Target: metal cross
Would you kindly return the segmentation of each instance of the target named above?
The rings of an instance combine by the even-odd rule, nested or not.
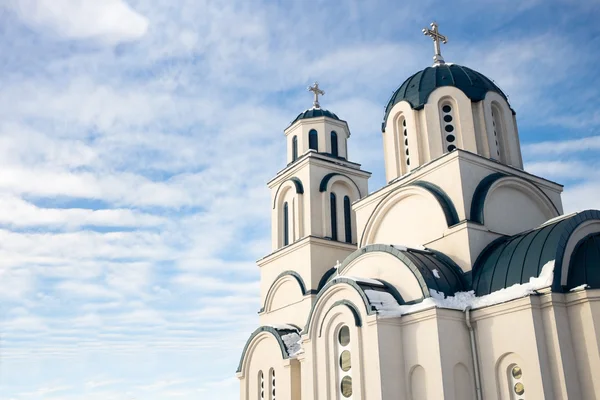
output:
[[[314,85],[308,87],[308,91],[313,92],[314,94],[314,98],[313,107],[318,109],[320,108],[319,99],[319,95],[324,95],[325,93],[324,91],[319,88],[319,86],[318,82],[315,82]]]
[[[434,60],[434,64],[444,64],[445,62],[441,54],[440,41],[445,44],[448,42],[446,36],[440,34],[438,30],[438,24],[435,22],[430,23],[431,29],[425,28],[421,31],[425,34],[423,35],[429,36],[433,39],[434,43],[435,54],[433,58]]]

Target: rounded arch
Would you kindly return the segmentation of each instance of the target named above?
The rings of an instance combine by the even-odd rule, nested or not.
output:
[[[428,182],[423,181],[419,181],[406,186],[397,188],[389,193],[381,199],[369,217],[361,235],[359,245],[363,246],[367,243],[371,243],[381,220],[392,207],[405,198],[412,196],[432,196],[439,205],[444,216],[447,227],[453,226],[459,222],[457,210],[449,196],[440,188]]]
[[[506,164],[522,169],[523,167],[514,110],[510,106],[505,97],[502,96],[495,92],[491,91],[486,94],[483,103],[483,115],[485,127],[479,134],[483,152],[486,156],[497,159]],[[500,146],[500,155],[494,152],[496,138]],[[500,126],[500,131],[496,130],[496,135],[494,135],[494,128]],[[489,152],[486,154],[484,147],[485,143]]]
[[[427,384],[426,371],[422,365],[417,364],[411,367],[409,373],[409,379],[410,397],[412,400],[416,400],[427,399]]]
[[[285,246],[285,235],[288,235],[288,244],[293,243],[304,236],[304,201],[303,197],[304,189],[301,179],[293,177],[280,184],[275,193],[273,201],[272,221],[273,231],[272,233],[273,247],[275,249]],[[284,203],[288,200],[288,218],[286,227],[284,211]]]
[[[297,177],[293,177],[285,181],[280,184],[276,191],[273,202],[273,208],[274,210],[277,206],[280,193],[281,190],[294,187],[293,188],[297,194],[304,194],[304,188],[301,180]]]
[[[363,198],[359,186],[352,179],[345,175],[338,173],[330,173],[325,175],[321,181],[319,186],[319,190],[321,193],[329,191],[332,185],[336,182],[343,182],[353,191],[355,191],[356,199]]]
[[[501,355],[497,360],[495,366],[497,393],[497,398],[503,400],[511,400],[513,397],[512,391],[513,387],[511,376],[511,371],[514,367],[518,366],[523,369],[523,375],[527,375],[528,369],[524,359],[516,353],[512,352],[508,352]],[[524,380],[522,376],[520,380]]]
[[[419,127],[415,112],[407,101],[402,101],[395,104],[390,112],[390,116],[382,125],[385,168],[387,183],[408,172],[422,163],[422,155],[420,154],[419,147],[423,139],[419,134]],[[409,150],[409,158],[410,166],[406,162],[406,145]],[[404,134],[404,121],[406,124],[406,137]]]
[[[263,306],[259,312],[261,313],[267,311],[267,312],[271,310],[272,301],[276,293],[278,288],[286,281],[292,281],[297,283],[299,289],[302,296],[309,294],[311,292],[307,290],[305,283],[302,277],[295,271],[288,270],[281,273],[277,276],[269,288],[267,292]]]
[[[319,327],[319,332],[318,337],[322,336],[324,322],[327,316],[334,308],[342,306],[348,308],[352,314],[354,319],[355,326],[360,327],[362,326],[362,319],[360,315],[360,311],[354,303],[348,300],[343,299],[337,301],[332,305],[328,309],[324,314],[321,323]]]
[[[355,263],[358,259],[367,254],[380,252],[388,254],[394,257],[407,266],[414,276],[420,287],[423,298],[431,297],[429,289],[433,289],[448,296],[454,295],[457,292],[466,290],[467,288],[462,271],[458,266],[447,257],[441,253],[431,250],[420,250],[404,248],[398,248],[392,245],[376,244],[372,244],[364,247],[354,252],[347,257],[339,268],[338,272],[339,276],[343,277]],[[393,295],[399,303],[404,303],[402,299],[402,294],[398,293]],[[432,272],[437,269],[438,278],[434,272]],[[380,281],[385,285],[387,282]]]
[[[532,183],[522,178],[501,173],[495,173],[487,176],[480,181],[474,192],[471,204],[470,217],[470,221],[485,224],[485,205],[489,195],[495,190],[502,187],[509,187],[517,190],[527,195],[534,200],[546,217],[547,220],[556,217],[561,214],[556,206],[544,192]]]
[[[339,292],[350,289],[356,293],[362,302],[363,304],[366,315],[371,315],[376,313],[376,309],[372,307],[368,298],[363,289],[359,286],[355,280],[343,277],[337,277],[327,283],[319,293],[314,302],[309,313],[303,332],[311,337],[315,337],[317,327],[315,325],[315,320],[318,316],[325,315],[329,308],[325,309],[328,300],[332,299]],[[345,300],[352,301],[345,297],[340,300]],[[354,310],[358,312],[358,308],[355,305]]]
[[[268,326],[261,326],[252,333],[244,346],[236,372],[241,373],[245,376],[247,371],[248,365],[247,360],[251,358],[254,351],[262,340],[267,340],[272,337],[276,340],[281,352],[282,359],[288,359],[289,357],[284,343],[279,333],[275,328]]]
[[[452,86],[442,86],[435,89],[429,96],[427,103],[432,107],[426,110],[428,120],[435,121],[435,126],[433,123],[429,125],[428,136],[431,159],[438,157],[449,151],[448,146],[453,145],[457,148],[477,153],[477,146],[475,134],[475,127],[473,115],[473,108],[471,99],[459,88]],[[446,103],[451,104],[451,114],[446,113],[443,108]],[[447,142],[446,137],[450,133],[454,134],[455,137],[453,142]],[[451,133],[445,130],[448,123],[452,123],[453,129]],[[444,120],[446,115],[451,115],[453,120],[449,121]]]
[[[560,267],[561,273],[560,284],[568,290],[583,283],[587,284],[599,281],[600,268],[593,268],[593,276],[590,276],[591,268],[591,264],[586,275],[585,281],[574,286],[575,280],[571,279],[569,283],[569,277],[575,276],[570,270],[580,269],[584,269],[587,265],[576,265],[574,261],[578,249],[581,245],[586,244],[590,245],[586,255],[589,259],[600,260],[600,215],[597,215],[598,219],[592,219],[582,222],[574,229],[564,247],[564,253]]]
[[[460,111],[456,99],[450,95],[445,95],[438,100],[437,104],[438,112],[440,117],[439,119],[441,138],[443,144],[442,151],[444,153],[452,151],[458,148],[464,148],[460,120]]]

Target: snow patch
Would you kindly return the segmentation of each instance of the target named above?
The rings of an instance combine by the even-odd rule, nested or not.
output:
[[[552,285],[554,274],[554,259],[544,265],[539,276],[530,278],[529,282],[521,284],[517,284],[480,297],[475,296],[474,291],[462,292],[458,292],[453,296],[446,297],[443,293],[430,289],[430,297],[417,304],[411,305],[398,305],[391,307],[388,305],[379,312],[380,316],[386,318],[396,317],[434,307],[460,310],[463,311],[469,307],[472,309],[476,309],[502,303],[519,298],[528,296],[541,289],[546,288]]]
[[[274,324],[270,325],[267,325],[277,330],[289,330],[298,331],[298,328],[291,325],[285,324]]]
[[[562,215],[552,218],[546,221],[539,226],[538,229],[561,220],[566,219],[573,216],[577,214],[577,212],[573,212],[573,213]]]
[[[341,276],[344,278],[348,278],[346,279],[352,280],[358,283],[365,283],[371,285],[383,287],[385,286],[379,281],[372,279],[359,277],[345,276]]]
[[[293,357],[304,352],[301,343],[301,338],[300,334],[296,331],[297,332],[292,332],[281,336],[281,340],[282,339],[290,357]]]
[[[410,246],[402,245],[391,245],[392,247],[401,251],[406,251],[411,249],[414,250],[424,251],[428,251],[427,248],[421,245]]]
[[[433,269],[432,272],[435,277],[436,278],[440,279],[440,275],[438,270],[437,269]]]
[[[572,292],[581,291],[586,289],[590,287],[589,286],[588,284],[583,284],[581,285],[580,285],[571,289],[570,288],[570,292]]]
[[[376,290],[372,289],[366,289],[364,291],[368,299],[370,304],[374,306],[380,312],[391,312],[395,310],[399,306],[397,300],[389,293],[385,291]]]

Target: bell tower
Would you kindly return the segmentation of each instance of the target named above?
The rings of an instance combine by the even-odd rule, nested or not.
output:
[[[350,136],[348,124],[332,112],[321,108],[318,98],[326,93],[316,83],[307,89],[315,95],[312,108],[300,113],[284,131],[286,139],[287,159],[288,164],[268,183],[271,193],[272,223],[272,253],[258,261],[261,273],[262,322],[276,321],[278,312],[298,303],[305,303],[306,313],[298,313],[299,324],[304,323],[313,298],[326,277],[326,273],[332,273],[334,266],[357,248],[357,226],[352,204],[368,194],[367,181],[371,174],[362,170],[360,164],[349,161],[347,142]],[[289,298],[280,290],[274,291],[274,286],[290,277],[299,282],[303,292],[301,297]]]

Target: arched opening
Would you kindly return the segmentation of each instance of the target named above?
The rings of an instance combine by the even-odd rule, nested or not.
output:
[[[271,380],[270,385],[271,383],[270,398],[272,400],[276,400],[276,387],[275,370],[271,368],[270,375]]]
[[[318,151],[318,134],[316,130],[313,129],[309,131],[309,149],[311,149],[317,151]]]
[[[258,395],[259,395],[258,399],[260,400],[264,400],[265,398],[265,385],[264,374],[262,370],[259,371],[258,380],[258,388],[259,392]]]
[[[285,202],[283,208],[283,245],[286,246],[289,244],[289,209],[288,202]]]
[[[339,386],[339,391],[342,399],[347,399],[352,397],[353,389],[352,384],[351,345],[350,330],[347,325],[343,325],[339,330],[335,338],[336,346],[338,351],[336,352],[337,360],[335,360],[335,365],[337,365]]]
[[[297,136],[294,136],[292,140],[292,161],[296,161],[298,157],[298,141]]]
[[[503,113],[501,109],[496,102],[493,102],[491,106],[492,125],[493,135],[493,140],[490,140],[490,154],[492,158],[502,161],[507,161],[506,153],[506,149],[504,145],[505,134],[506,130],[504,129],[503,118]]]
[[[450,152],[456,149],[458,144],[458,139],[459,129],[456,119],[455,106],[450,100],[445,100],[440,103],[440,112],[443,143],[443,152]]]
[[[338,140],[337,133],[334,131],[332,131],[330,135],[331,145],[331,155],[335,157],[337,157],[339,156],[338,147]]]
[[[345,241],[348,243],[352,243],[352,231],[351,204],[349,196],[345,196],[344,199],[344,214],[345,236]]]
[[[398,137],[400,161],[401,166],[400,170],[407,173],[410,166],[410,154],[408,136],[408,130],[406,118],[403,116],[401,116],[398,122]]]
[[[337,225],[337,214],[336,195],[332,192],[330,195],[330,202],[331,224],[331,239],[333,240],[337,240],[338,238]]]

